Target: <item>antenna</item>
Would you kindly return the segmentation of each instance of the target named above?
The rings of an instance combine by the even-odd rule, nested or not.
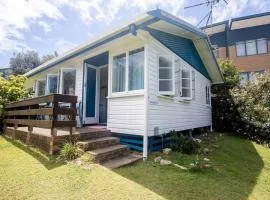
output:
[[[213,11],[213,7],[221,2],[225,2],[225,6],[226,4],[227,6],[228,2],[227,0],[207,0],[204,2],[192,5],[190,5],[183,8],[186,9],[197,7],[200,6],[205,5],[210,8],[210,10],[200,21],[197,25],[198,26],[206,19],[207,19],[206,21],[206,25],[204,26],[208,26],[211,21],[211,26],[213,21],[213,15],[212,17]]]

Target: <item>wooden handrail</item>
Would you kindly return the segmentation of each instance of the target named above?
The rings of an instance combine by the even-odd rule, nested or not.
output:
[[[51,143],[53,146],[53,140],[57,133],[56,128],[61,127],[69,127],[70,133],[71,134],[73,133],[76,126],[76,110],[77,96],[66,95],[58,94],[51,94],[45,96],[37,97],[29,99],[26,99],[10,103],[5,106],[5,118],[4,120],[5,126],[10,125],[14,125],[14,132],[19,126],[28,126],[28,130],[29,134],[33,132],[33,127],[46,128],[51,129]],[[58,115],[68,115],[68,120],[61,120]],[[65,107],[61,107],[61,103],[65,103]]]

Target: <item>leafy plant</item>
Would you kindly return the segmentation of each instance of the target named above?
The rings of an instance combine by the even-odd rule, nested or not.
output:
[[[172,134],[171,139],[171,146],[172,150],[182,152],[180,153],[189,154],[196,153],[200,147],[200,144],[191,137],[189,136],[185,136],[174,131],[172,131],[171,134]]]
[[[62,160],[73,160],[80,156],[81,154],[82,156],[83,151],[79,148],[75,144],[71,142],[67,142],[67,144],[66,142],[60,152],[59,159]]]

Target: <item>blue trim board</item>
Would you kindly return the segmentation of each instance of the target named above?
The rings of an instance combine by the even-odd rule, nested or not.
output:
[[[197,70],[208,79],[211,80],[209,75],[204,64],[201,59],[192,40],[187,39],[179,36],[164,32],[153,29],[147,28],[145,29],[156,39],[166,47],[173,52],[192,66],[193,68]]]

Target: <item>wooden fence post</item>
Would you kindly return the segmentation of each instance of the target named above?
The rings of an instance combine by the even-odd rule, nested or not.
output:
[[[72,120],[72,121],[76,120],[76,109],[76,103],[71,103],[71,110],[73,111],[74,109],[75,112],[71,112],[73,113],[70,115],[70,120]],[[71,136],[75,131],[76,127],[70,126],[70,131],[69,129],[70,135]]]

